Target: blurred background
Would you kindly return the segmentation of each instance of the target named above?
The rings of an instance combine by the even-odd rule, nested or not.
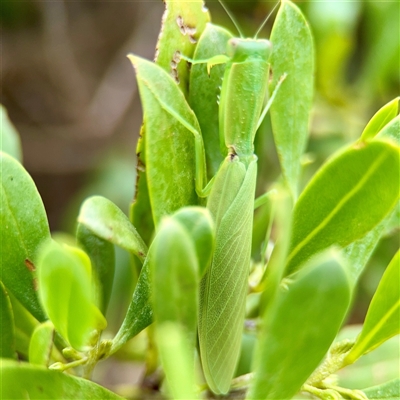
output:
[[[164,6],[161,0],[143,1],[17,1],[3,0],[1,4],[1,101],[21,136],[24,164],[36,183],[48,213],[51,229],[72,232],[80,204],[85,197],[96,193],[109,198],[127,212],[134,195],[135,175],[135,147],[142,120],[142,113],[133,70],[125,54],[132,52],[147,58],[153,58]],[[308,152],[310,162],[304,170],[304,184],[332,152],[357,138],[372,115],[382,106],[400,93],[400,54],[399,50],[400,18],[400,1],[319,1],[297,2],[309,21],[315,37],[316,51],[316,90]],[[371,296],[385,267],[399,245],[399,231],[390,231],[379,247],[360,285],[357,307],[351,321],[362,321]],[[251,0],[243,1],[225,0],[247,35],[252,36],[276,2]],[[271,183],[280,172],[270,136],[265,141],[270,144],[264,179]],[[213,22],[234,29],[233,25],[217,1],[207,2]],[[268,38],[273,20],[273,16],[263,31]]]

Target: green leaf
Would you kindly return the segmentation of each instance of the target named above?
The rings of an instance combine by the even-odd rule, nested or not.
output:
[[[81,224],[78,224],[77,231],[77,239],[79,243],[90,258],[92,267],[95,272],[100,291],[99,296],[101,306],[100,309],[104,315],[105,315],[111,295],[113,284],[115,268],[115,250],[113,244],[97,236],[85,226]]]
[[[225,155],[222,155],[220,151],[219,134],[219,106],[217,100],[221,91],[220,87],[225,69],[225,64],[215,65],[208,76],[206,63],[192,65],[190,76],[190,80],[189,103],[196,115],[201,129],[205,148],[208,177],[210,179],[216,174]],[[193,58],[195,60],[205,60],[217,55],[226,53],[228,39],[232,38],[232,34],[219,26],[208,24],[207,25],[197,45]]]
[[[396,206],[382,221],[363,237],[355,241],[343,249],[343,254],[348,258],[349,272],[353,281],[356,282],[363,271],[367,263],[381,238],[384,234],[391,221],[393,220],[396,214]],[[395,222],[398,227],[398,218]]]
[[[118,332],[113,341],[111,353],[115,352],[130,339],[135,336],[153,322],[153,311],[150,299],[151,293],[149,263],[149,257],[147,257],[144,263],[139,276],[138,281],[133,294],[131,302],[123,322]]]
[[[33,181],[21,164],[9,155],[0,152],[0,175],[1,179],[0,198],[1,252],[0,262],[2,280],[8,291],[12,292],[19,301],[40,321],[44,321],[46,317],[40,305],[37,297],[35,268],[37,263],[37,252],[40,245],[50,238],[50,234],[46,214],[42,201]]]
[[[29,353],[29,345],[31,336],[35,328],[38,324],[38,322],[16,298],[9,292],[14,319],[15,333],[15,347],[18,354],[24,359],[28,359]]]
[[[351,298],[351,288],[343,262],[336,252],[328,251],[318,255],[308,262],[303,269],[282,284],[280,290],[277,294],[271,307],[268,307],[263,317],[263,323],[258,346],[255,353],[256,361],[255,366],[255,380],[247,399],[291,399],[322,360],[338,331],[346,314]]]
[[[210,213],[206,208],[198,207],[186,207],[179,210],[172,216],[174,220],[179,222],[185,229],[190,236],[194,244],[199,267],[199,277],[202,278],[206,272],[211,260],[215,245],[214,222]]]
[[[178,87],[186,96],[188,87],[189,71],[186,61],[177,64],[179,52],[190,58],[196,48],[196,43],[210,18],[209,13],[205,10],[203,1],[199,0],[189,1],[168,1],[166,3],[166,10],[163,17],[163,22],[157,46],[155,63],[179,81]],[[153,177],[157,174],[157,170],[162,169],[163,165],[154,165],[156,154],[163,154],[167,162],[183,155],[169,147],[163,147],[163,153],[155,151],[160,146],[150,147],[146,145],[148,132],[151,136],[150,140],[154,143],[154,124],[150,124],[150,132],[147,125],[143,123],[137,148],[137,176],[135,200],[132,206],[132,222],[138,227],[146,243],[150,243],[152,232],[154,228],[152,217],[152,209],[155,205],[150,203],[150,195],[154,198],[152,187],[147,181],[147,171]],[[147,166],[147,151],[151,153],[150,164]],[[156,215],[158,215],[161,204],[156,203]],[[165,125],[166,129],[163,133],[168,137],[168,125]],[[193,194],[186,193],[191,199]],[[186,204],[195,204],[194,200]],[[177,150],[181,149],[179,144]],[[183,154],[185,160],[187,155]],[[149,193],[149,186],[152,194]]]
[[[29,350],[29,360],[30,364],[34,364],[44,366],[49,366],[52,347],[53,347],[54,330],[54,326],[50,321],[46,321],[46,322],[37,326],[33,333],[30,341]]]
[[[378,137],[379,138],[388,138],[393,141],[395,141],[393,142],[399,146],[400,146],[400,116],[398,116],[391,121],[379,132]]]
[[[119,331],[113,341],[112,352],[114,352],[118,349],[131,338],[138,334],[142,330],[152,323],[153,319],[153,311],[150,300],[151,290],[149,272],[149,263],[152,247],[150,247],[149,254],[144,263],[128,310],[122,325]],[[187,233],[193,240],[196,251],[199,251],[203,245],[212,247],[213,236],[211,232],[213,225],[207,212],[200,208],[194,207],[180,210],[172,217],[184,227]],[[208,255],[208,250],[203,250],[203,254],[199,257],[200,267],[199,275],[203,272]]]
[[[0,280],[0,283],[0,347],[0,358],[16,358],[15,347],[15,334],[14,319],[12,307],[10,299],[8,294],[4,286]]]
[[[283,188],[279,188],[272,196],[275,228],[276,237],[277,237],[275,245],[265,270],[261,283],[263,289],[262,296],[262,305],[264,308],[269,306],[277,291],[280,283],[284,275],[285,261],[288,253],[290,236],[293,203],[289,191]]]
[[[276,97],[271,107],[271,119],[274,136],[283,175],[294,197],[297,197],[298,184],[301,168],[300,160],[306,145],[308,134],[309,117],[312,104],[313,92],[314,58],[313,39],[307,22],[299,9],[292,3],[288,1],[282,1],[271,34],[271,40],[273,47],[271,58],[271,65],[273,73],[273,78],[271,89],[275,87],[280,78],[286,73],[287,77],[282,84]]]
[[[170,75],[153,63],[133,55],[128,56],[133,64],[136,71],[139,89],[144,112],[144,121],[146,128],[146,173],[153,218],[157,227],[162,216],[169,215],[180,208],[189,205],[194,205],[198,202],[195,190],[195,175],[194,134],[187,129],[190,127],[200,133],[200,129],[195,115],[187,103],[183,95]]]
[[[374,137],[391,121],[396,117],[398,113],[399,103],[400,97],[395,98],[395,99],[388,103],[379,110],[375,114],[368,123],[363,132],[360,139],[365,141]]]
[[[375,140],[362,145],[356,144],[333,156],[315,175],[304,190],[294,208],[292,233],[290,251],[287,263],[287,274],[299,268],[300,264],[318,252],[334,244],[344,247],[364,236],[383,220],[393,208],[399,199],[399,148],[388,143]]]
[[[22,152],[21,148],[20,139],[17,131],[13,125],[8,117],[8,114],[5,108],[0,103],[0,150],[10,155],[22,163]]]
[[[193,359],[193,349],[188,344],[186,333],[179,324],[171,322],[164,322],[157,327],[156,334],[156,340],[158,345],[160,356],[166,377],[168,391],[171,393],[173,399],[197,399],[198,397],[195,392],[195,379]]]
[[[388,266],[382,278],[371,302],[362,330],[349,354],[346,356],[345,363],[348,364],[352,363],[364,354],[371,351],[390,338],[400,333],[400,249],[394,257]]]
[[[187,330],[193,340],[190,344],[194,346],[197,326],[198,291],[199,275],[196,249],[192,239],[183,226],[174,218],[166,218],[162,222],[151,247],[150,262],[152,281],[152,299],[156,324],[166,321],[178,323]]]
[[[187,57],[191,58],[202,33],[210,19],[209,13],[205,7],[203,0],[193,0],[189,2],[185,0],[166,0],[166,9],[162,21],[162,25],[156,52],[155,62],[174,78],[179,85],[180,90],[186,95],[188,85],[189,75],[188,67],[185,62],[179,63],[179,53],[183,54]]]
[[[147,247],[133,225],[130,222],[128,218],[116,205],[106,198],[99,196],[94,196],[87,199],[82,206],[78,218],[78,222],[83,225],[97,236],[118,246],[136,255],[142,262],[147,255]]]
[[[39,288],[42,303],[56,329],[75,349],[86,350],[90,344],[91,336],[94,330],[102,331],[106,326],[106,321],[95,303],[90,259],[82,250],[65,245],[61,246],[55,242],[48,242],[41,250],[38,268]]]
[[[197,331],[198,298],[199,276],[197,256],[195,245],[185,228],[174,217],[162,219],[159,230],[152,244],[149,255],[152,280],[152,302],[154,310],[156,339],[168,385],[175,399],[193,398],[195,375],[194,349],[196,345]]]
[[[400,397],[400,378],[397,378],[383,384],[367,388],[362,390],[367,396],[371,400],[398,400]]]
[[[5,360],[2,360],[0,372],[0,380],[2,384],[0,387],[0,398],[5,399],[46,399],[50,400],[57,399],[61,400],[66,399],[83,399],[81,398],[104,400],[108,399],[113,400],[122,399],[121,397],[97,384],[85,379],[79,378],[56,371],[48,370],[47,368],[24,363]]]

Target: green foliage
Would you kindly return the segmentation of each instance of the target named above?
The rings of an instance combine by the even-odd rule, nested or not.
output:
[[[399,198],[399,182],[398,178],[399,162],[399,149],[385,142],[375,141],[361,146],[356,144],[334,156],[319,171],[306,187],[294,208],[293,225],[291,247],[288,259],[287,273],[297,269],[310,256],[332,245],[337,244],[344,247],[363,236],[370,231],[393,209]],[[362,203],[363,207],[358,206]]]
[[[271,58],[271,65],[273,72],[273,80],[270,86],[275,87],[281,76],[286,73],[287,77],[271,107],[271,119],[275,141],[281,165],[282,173],[295,199],[297,196],[301,165],[300,160],[306,145],[308,134],[309,116],[313,97],[314,53],[313,42],[310,29],[299,9],[292,3],[288,1],[283,1],[276,18],[271,34],[271,41],[273,45],[273,50]]]
[[[393,257],[378,286],[359,334],[341,330],[359,278],[382,236],[398,229],[400,141],[399,96],[385,105],[371,119],[359,137],[331,154],[301,188],[314,84],[314,42],[309,25],[300,9],[288,0],[282,0],[271,31],[271,40],[234,38],[226,29],[209,23],[210,16],[202,1],[167,1],[154,63],[135,55],[128,55],[135,69],[144,116],[138,148],[137,190],[129,219],[112,201],[100,196],[88,197],[81,206],[75,238],[57,235],[63,243],[51,240],[45,210],[33,181],[20,163],[19,139],[3,108],[1,112],[1,221],[0,342],[2,398],[61,399],[75,398],[112,399],[121,397],[89,381],[96,363],[111,356],[133,360],[142,345],[141,359],[146,358],[145,380],[158,390],[157,396],[178,399],[213,398],[217,395],[254,399],[398,399],[399,381],[371,381],[372,388],[357,390],[367,385],[357,383],[357,367],[367,377],[378,362],[392,366],[393,337],[399,334],[399,252]],[[333,3],[312,2],[306,6],[318,32],[316,47],[327,59],[317,61],[320,93],[332,99],[343,99],[342,82],[330,80],[327,71],[344,71],[343,61],[349,57],[353,43],[347,39],[354,34],[361,4],[345,3],[338,6],[344,12],[336,13]],[[114,321],[115,301],[114,275],[119,274],[115,245],[130,254],[132,299],[116,334],[106,325],[105,312]],[[262,122],[269,108],[274,141],[282,173],[257,200],[254,193],[265,191],[272,175],[262,180],[266,163],[258,168],[254,145],[256,133],[265,134]],[[271,155],[262,139],[256,146],[259,158]],[[144,398],[148,395],[141,386],[138,393],[128,393],[127,398]],[[354,380],[341,378],[347,370]],[[365,70],[360,82],[372,73]],[[253,225],[254,209],[260,210]],[[331,375],[339,373],[339,385]],[[361,363],[374,354],[373,362]]]
[[[362,355],[371,351],[390,338],[400,333],[400,251],[398,251],[387,268],[382,278],[373,298],[364,323],[363,329],[345,360],[346,363],[352,363]]]
[[[6,288],[40,321],[45,320],[45,315],[38,301],[36,276],[37,254],[39,246],[49,238],[49,229],[46,214],[42,201],[34,183],[23,167],[12,157],[4,153],[0,153],[1,198],[0,205],[0,215],[2,235],[1,277]]]
[[[92,271],[89,257],[82,250],[65,245],[61,246],[55,242],[50,242],[42,246],[38,266],[38,276],[41,300],[45,310],[58,332],[77,350],[85,350],[89,345],[94,331],[102,331],[106,326],[106,321],[97,307],[94,295],[94,282],[92,278]]]
[[[1,334],[0,341],[0,358],[15,358],[15,339],[14,318],[12,310],[11,302],[4,286],[0,281],[0,330]]]
[[[351,286],[347,275],[345,262],[335,253],[328,251],[309,260],[298,273],[282,283],[271,306],[267,310],[263,318],[263,326],[260,332],[259,346],[256,352],[256,378],[248,397],[250,399],[290,399],[297,393],[302,385],[322,360],[340,328],[347,311],[351,298]]]
[[[27,393],[31,399],[73,399],[82,398],[82,394],[85,393],[85,397],[90,397],[92,399],[113,400],[122,399],[121,397],[98,385],[85,379],[79,378],[56,371],[52,371],[42,367],[26,363],[22,363],[14,361],[2,360],[2,364],[0,372],[0,380],[2,384],[0,388],[0,396],[4,399],[19,399],[26,398]]]

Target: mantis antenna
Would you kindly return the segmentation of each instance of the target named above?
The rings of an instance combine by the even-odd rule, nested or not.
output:
[[[264,20],[259,28],[256,33],[254,37],[254,39],[257,39],[257,37],[260,32],[265,25],[268,20],[277,7],[280,3],[280,1],[279,0],[276,4]]]
[[[218,0],[221,5],[229,17],[236,28],[241,38],[244,38],[244,36],[241,30],[237,21],[236,20],[233,15],[227,7],[222,1],[223,0]]]

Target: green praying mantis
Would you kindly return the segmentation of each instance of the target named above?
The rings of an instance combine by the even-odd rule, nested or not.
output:
[[[228,41],[226,54],[218,55],[206,60],[193,60],[180,56],[193,64],[207,64],[207,70],[218,64],[226,64],[219,101],[219,130],[221,150],[225,157],[216,175],[206,184],[205,150],[201,132],[194,113],[188,118],[183,117],[180,110],[185,99],[179,91],[175,93],[175,100],[173,104],[166,102],[166,92],[159,90],[157,84],[145,78],[148,71],[153,70],[163,79],[172,80],[163,70],[152,63],[133,55],[129,55],[137,73],[141,97],[150,93],[166,113],[193,134],[195,145],[195,161],[196,167],[195,186],[198,197],[207,197],[207,207],[215,221],[216,242],[211,264],[201,283],[200,294],[199,324],[198,328],[201,359],[206,380],[212,390],[216,393],[223,394],[228,392],[239,356],[250,262],[254,204],[257,170],[257,157],[254,153],[254,141],[256,133],[286,76],[282,76],[269,100],[263,108],[267,94],[270,66],[269,62],[272,46],[270,41],[263,39],[253,39],[233,38]]]

